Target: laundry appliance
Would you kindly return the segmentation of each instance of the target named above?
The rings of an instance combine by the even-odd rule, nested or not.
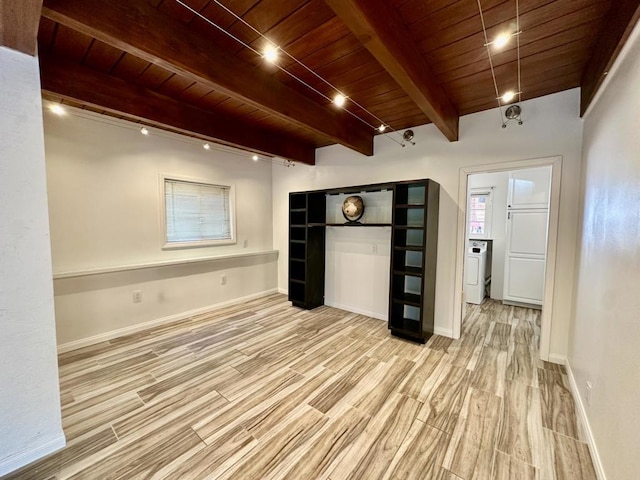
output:
[[[465,262],[465,282],[464,289],[466,302],[480,305],[488,294],[491,280],[491,241],[481,240],[469,240]]]

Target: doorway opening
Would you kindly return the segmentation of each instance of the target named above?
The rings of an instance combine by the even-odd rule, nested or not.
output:
[[[457,299],[455,303],[454,337],[459,338],[462,331],[463,320],[468,312],[469,318],[485,310],[500,309],[504,311],[518,307],[524,307],[539,319],[539,350],[541,359],[548,360],[551,326],[558,223],[561,157],[553,157],[460,169],[460,179],[456,284]]]

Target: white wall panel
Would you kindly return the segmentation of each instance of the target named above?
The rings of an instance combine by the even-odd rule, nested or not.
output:
[[[638,407],[640,400],[640,160],[640,116],[640,27],[639,23],[624,51],[607,77],[608,84],[585,119],[584,142],[583,201],[577,250],[575,312],[571,327],[569,360],[576,382],[599,456],[594,459],[609,480],[635,478],[640,470],[640,458],[637,454],[640,426]],[[587,402],[585,387],[587,380],[593,384],[591,400]]]
[[[0,46],[0,171],[0,340],[0,476],[61,448],[65,442],[61,424],[56,349],[46,184],[39,72],[37,59]]]

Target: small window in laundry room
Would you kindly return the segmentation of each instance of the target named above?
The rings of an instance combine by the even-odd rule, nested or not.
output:
[[[492,212],[491,207],[491,189],[471,189],[469,197],[468,214],[468,238],[473,239],[485,239],[490,238]]]

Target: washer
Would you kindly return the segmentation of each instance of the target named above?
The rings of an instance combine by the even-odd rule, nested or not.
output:
[[[487,276],[487,246],[488,241],[470,240],[467,252],[465,264],[465,284],[464,289],[466,302],[476,304],[480,304],[484,301],[486,290],[486,286],[490,280],[490,272]]]

